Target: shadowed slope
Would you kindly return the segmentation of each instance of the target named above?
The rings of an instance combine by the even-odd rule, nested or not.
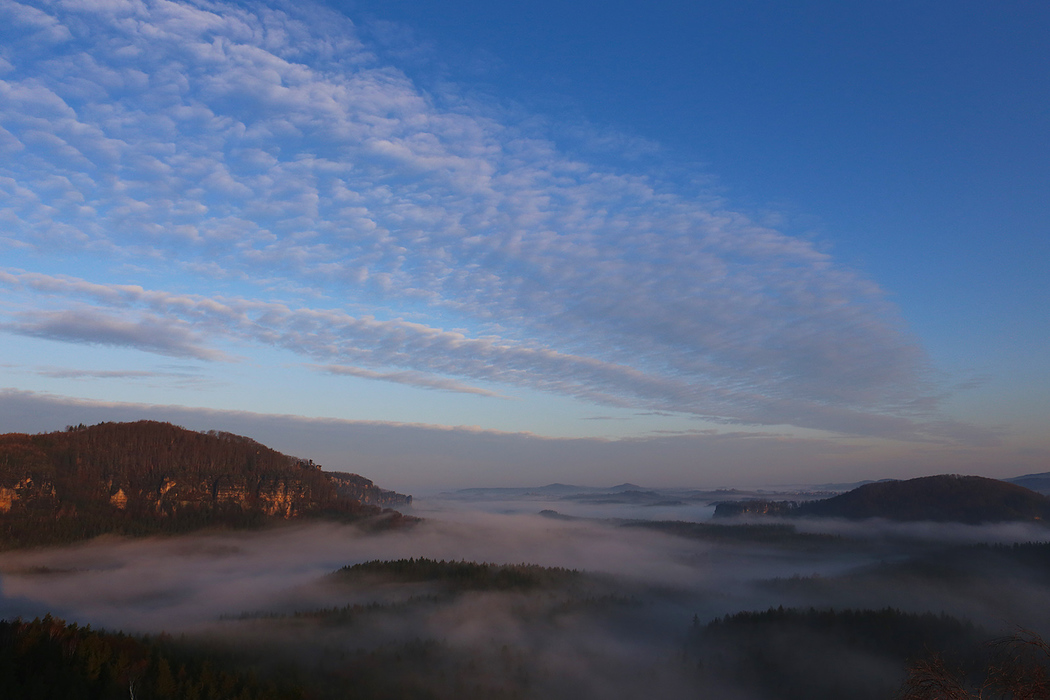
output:
[[[834,517],[850,519],[883,518],[900,521],[931,521],[973,524],[1010,521],[1040,521],[1050,518],[1050,498],[1020,486],[999,480],[975,476],[939,475],[908,480],[870,483],[831,498],[801,503],[761,501],[721,502],[716,508],[715,516],[762,515]]]

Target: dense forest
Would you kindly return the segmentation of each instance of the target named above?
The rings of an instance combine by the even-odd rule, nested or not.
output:
[[[696,660],[698,672],[710,684],[749,688],[758,694],[790,700],[888,699],[894,696],[906,676],[907,663],[923,658],[933,650],[968,668],[980,666],[988,633],[977,630],[972,624],[944,615],[907,613],[891,608],[876,610],[786,609],[782,607],[760,612],[743,612],[717,619],[704,626],[696,622],[690,636],[688,657]]]
[[[359,522],[369,518],[386,526],[409,523],[411,519],[353,497],[354,492],[388,494],[362,477],[342,473],[335,478],[310,461],[287,456],[245,437],[221,432],[195,432],[166,423],[143,421],[132,423],[104,423],[89,427],[72,425],[64,431],[37,435],[0,434],[0,549],[75,541],[107,533],[129,535],[186,532],[206,527],[256,527],[286,519],[317,517]]]
[[[30,621],[0,621],[0,696],[8,700],[124,700],[130,697],[135,700],[300,700],[304,695],[301,688],[274,677],[263,679],[234,659],[195,649],[166,637],[152,638],[97,631],[49,617]]]
[[[345,567],[331,575],[331,579],[338,582],[355,583],[363,582],[440,583],[454,590],[531,590],[543,587],[562,587],[579,580],[582,574],[574,570],[554,567],[544,567],[532,564],[501,565],[461,561],[448,561],[423,558],[411,558],[392,561],[375,560]]]
[[[698,674],[712,688],[722,684],[785,700],[836,700],[849,697],[858,700],[975,700],[994,698],[1005,700],[1044,700],[1050,697],[1050,647],[1038,636],[1025,630],[998,638],[966,621],[944,614],[910,613],[891,608],[876,610],[789,609],[780,608],[729,615],[704,625],[695,620],[685,655],[696,660]]]
[[[30,621],[0,621],[0,697],[11,700],[78,699],[307,700],[391,700],[395,698],[462,699],[543,697],[546,685],[561,689],[568,679],[551,678],[525,647],[466,648],[438,639],[423,637],[346,652],[323,646],[310,654],[310,662],[281,645],[226,647],[167,637],[139,637],[84,628],[49,617]],[[680,656],[648,670],[709,697],[735,697],[740,693],[784,700],[892,700],[972,699],[987,697],[1033,700],[1050,697],[1050,648],[1032,634],[995,639],[972,624],[944,614],[913,614],[890,608],[878,610],[778,609],[747,611],[718,618],[705,625],[694,617]],[[371,626],[441,610],[438,599],[413,599],[403,603],[356,606],[264,618],[276,640],[293,632],[287,624],[315,621],[367,636]],[[237,619],[258,625],[261,618],[247,615]],[[300,646],[302,638],[293,636],[288,641]]]

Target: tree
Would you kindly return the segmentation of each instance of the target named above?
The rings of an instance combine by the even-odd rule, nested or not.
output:
[[[1034,632],[1022,628],[1017,634],[991,642],[992,659],[986,668],[969,673],[963,669],[950,666],[943,658],[936,654],[912,663],[898,700],[982,700],[994,698],[1009,698],[1013,700],[1050,700],[1050,645]]]

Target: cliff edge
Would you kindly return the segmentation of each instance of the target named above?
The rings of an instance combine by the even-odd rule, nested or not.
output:
[[[196,432],[162,422],[144,421],[69,427],[65,431],[34,435],[0,434],[0,548],[72,541],[110,532],[129,535],[187,531],[212,526],[252,527],[283,520],[319,517],[351,522],[379,518],[394,523],[412,520],[382,506],[410,504],[410,498],[377,488],[370,480],[351,474],[325,472],[311,461],[285,455],[246,437],[220,432]]]

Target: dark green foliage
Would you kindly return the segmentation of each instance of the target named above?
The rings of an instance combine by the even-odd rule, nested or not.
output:
[[[907,662],[934,651],[970,662],[983,655],[982,634],[970,623],[945,615],[907,613],[891,608],[879,610],[846,610],[786,609],[781,607],[759,612],[743,612],[715,620],[703,627],[695,619],[687,649],[696,660],[706,681],[747,688],[766,697],[793,700],[891,698],[904,679]]]
[[[154,640],[81,628],[47,616],[30,622],[0,620],[0,696],[6,700],[101,700],[134,698],[140,700],[291,700],[304,697],[300,690],[261,680],[251,673],[225,667],[213,659],[181,649],[169,640]]]
[[[528,590],[544,587],[561,586],[580,579],[581,575],[575,570],[529,564],[503,565],[462,561],[448,561],[423,558],[412,558],[393,561],[377,560],[345,567],[331,574],[333,579],[347,582],[385,580],[403,583],[440,583],[457,590]]]

